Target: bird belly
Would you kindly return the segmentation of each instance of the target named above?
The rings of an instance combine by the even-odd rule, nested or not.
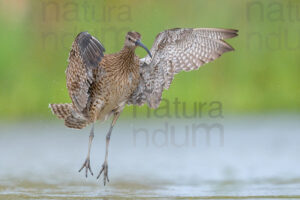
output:
[[[115,86],[110,88],[106,93],[107,94],[106,96],[107,98],[104,105],[100,107],[97,113],[97,120],[102,121],[104,121],[108,119],[113,113],[122,111],[126,104],[128,99],[131,95],[137,86],[138,85],[138,81],[130,81],[126,82],[120,82],[119,84],[115,84]]]
[[[136,67],[132,67],[120,73],[121,66],[117,71],[111,70],[106,70],[106,73],[104,77],[102,77],[98,84],[99,86],[97,92],[96,99],[101,98],[103,103],[97,110],[94,116],[96,120],[104,121],[108,119],[113,113],[117,112],[121,112],[127,103],[128,99],[136,88],[139,82],[140,78],[139,69],[139,65],[134,66]]]

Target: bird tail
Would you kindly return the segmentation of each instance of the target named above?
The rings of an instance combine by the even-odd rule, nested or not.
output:
[[[54,115],[55,115],[59,118],[64,120],[65,121],[65,125],[70,128],[81,129],[88,125],[88,120],[74,109],[72,104],[68,103],[70,104],[49,104],[49,106],[51,109]]]
[[[55,115],[59,118],[62,119],[66,119],[71,113],[73,109],[73,108],[72,104],[49,104],[49,106],[51,109],[54,115]]]

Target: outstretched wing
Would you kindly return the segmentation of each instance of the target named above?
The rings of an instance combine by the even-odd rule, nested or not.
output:
[[[67,87],[69,92],[69,95],[72,101],[75,108],[79,111],[83,111],[87,104],[89,96],[89,89],[91,85],[95,80],[95,75],[99,68],[99,64],[104,54],[103,54],[105,50],[103,46],[96,38],[92,36],[87,32],[82,32],[77,35],[74,42],[73,42],[71,51],[70,51],[68,60],[69,64],[66,70]]]
[[[223,39],[230,38],[237,36],[237,30],[227,29],[204,28],[186,29],[177,28],[175,29],[169,29],[158,34],[151,49],[152,58],[148,56],[140,60],[141,65],[140,69],[141,79],[137,88],[127,103],[132,104],[141,105],[147,102],[150,107],[155,108],[159,106],[163,90],[168,89],[175,75],[176,74],[183,70],[186,71],[195,70],[206,63],[211,62],[226,52],[234,50],[230,45],[226,43]]]

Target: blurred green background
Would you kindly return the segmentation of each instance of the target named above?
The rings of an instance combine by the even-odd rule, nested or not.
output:
[[[214,27],[239,29],[239,37],[227,41],[234,47],[236,51],[224,54],[221,58],[202,67],[197,71],[177,74],[169,90],[164,92],[163,97],[172,103],[176,97],[182,102],[186,102],[187,109],[192,112],[194,102],[207,103],[206,111],[210,109],[209,104],[215,101],[221,102],[224,116],[232,114],[285,113],[298,113],[300,109],[300,58],[299,54],[300,50],[300,1],[286,0],[243,1],[229,0],[212,0],[208,1],[194,0],[181,1],[177,0],[167,1],[138,0],[126,1],[100,1],[96,0],[82,1],[43,0],[39,1],[21,0],[0,0],[0,11],[0,119],[5,120],[44,119],[55,119],[48,107],[48,103],[57,103],[70,102],[65,84],[65,72],[69,51],[73,40],[80,31],[88,31],[99,39],[104,45],[108,54],[118,51],[122,48],[125,34],[132,29],[141,33],[143,43],[150,49],[157,33],[169,28],[180,27]],[[130,116],[132,112],[132,107],[126,107],[124,115]],[[146,54],[142,49],[138,49],[137,54],[142,57]],[[146,106],[140,108],[139,112],[146,112]]]

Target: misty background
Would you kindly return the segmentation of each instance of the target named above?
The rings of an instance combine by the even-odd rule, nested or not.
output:
[[[142,40],[149,49],[152,45],[156,35],[165,29],[177,27],[211,27],[239,29],[239,37],[227,41],[237,50],[226,54],[214,62],[207,64],[196,71],[180,73],[176,76],[169,90],[163,93],[163,98],[173,103],[176,98],[182,102],[186,102],[186,108],[192,112],[194,102],[208,103],[203,108],[203,112],[207,114],[211,108],[209,104],[215,101],[221,102],[224,115],[241,115],[267,113],[296,113],[300,112],[299,56],[300,42],[298,25],[300,20],[299,1],[227,1],[223,4],[218,1],[172,1],[113,1],[58,1],[54,0],[44,1],[14,0],[12,1],[1,1],[0,8],[1,43],[0,56],[1,63],[0,70],[0,118],[4,120],[15,121],[35,119],[55,120],[48,107],[49,103],[71,102],[67,92],[64,73],[67,66],[67,60],[71,45],[77,34],[82,31],[87,31],[98,38],[106,48],[106,53],[113,53],[118,51],[122,48],[125,36],[128,31],[133,30],[140,32],[142,36]],[[128,107],[124,111],[122,118],[132,116],[132,108]],[[141,57],[145,56],[145,52],[138,48],[136,53]],[[145,106],[137,111],[145,114],[147,110]]]

